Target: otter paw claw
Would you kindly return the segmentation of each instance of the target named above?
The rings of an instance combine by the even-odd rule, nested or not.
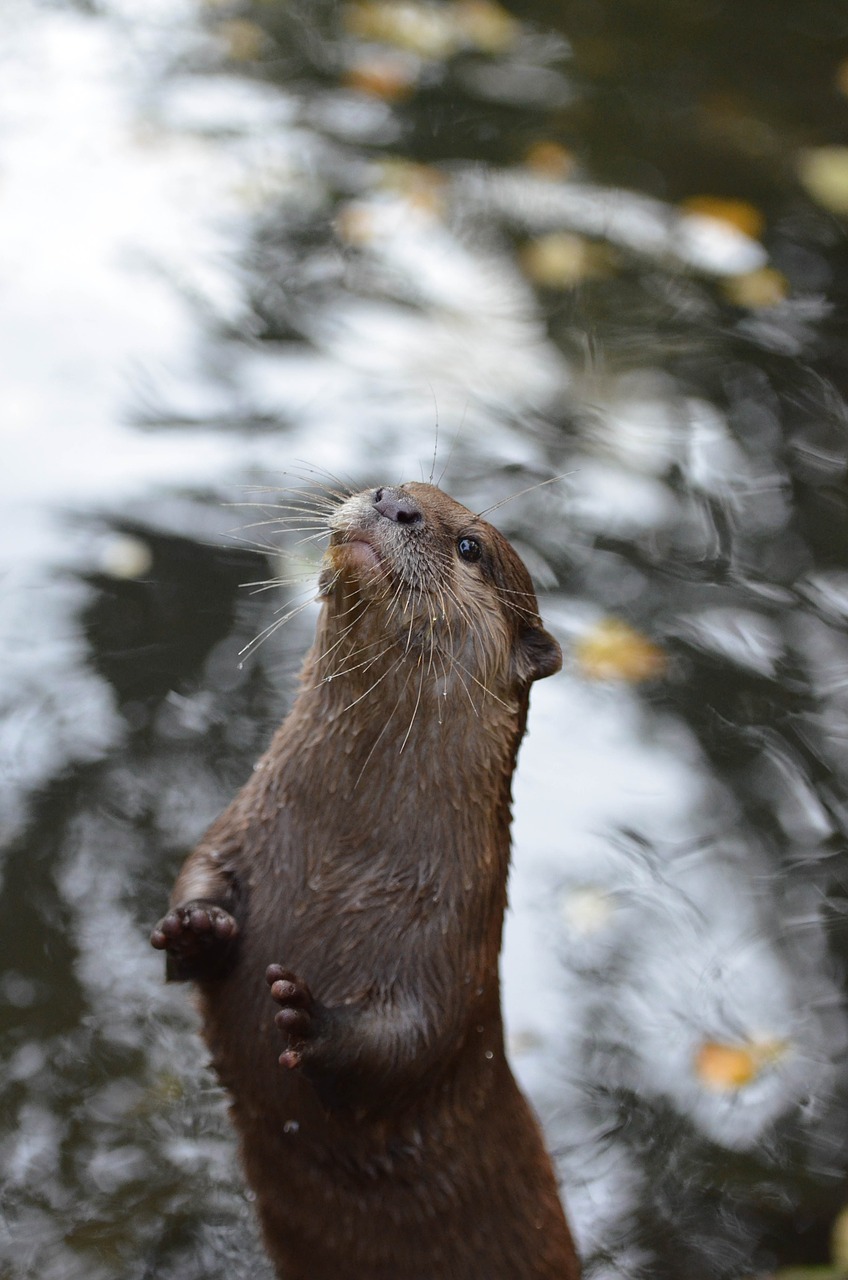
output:
[[[306,983],[280,965],[274,963],[268,967],[265,976],[271,990],[271,996],[280,1007],[275,1017],[275,1022],[280,1029],[286,1046],[278,1059],[281,1065],[290,1069],[299,1066],[308,1040],[315,1035],[318,1007]]]
[[[198,960],[233,941],[238,931],[236,920],[224,909],[208,902],[194,901],[173,909],[160,921],[152,932],[150,942],[155,949],[164,950],[181,961],[193,961]]]

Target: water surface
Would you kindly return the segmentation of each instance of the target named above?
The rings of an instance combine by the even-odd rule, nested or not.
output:
[[[281,530],[251,527],[287,485],[384,483],[431,474],[478,511],[558,474],[491,513],[529,562],[567,657],[563,676],[538,685],[516,785],[516,860],[503,977],[513,1063],[544,1118],[590,1275],[740,1277],[829,1260],[831,1223],[844,1204],[848,534],[845,334],[848,82],[848,18],[841,3],[618,3],[389,5],[43,4],[12,0],[0,59],[4,453],[0,515],[3,880],[3,1188],[0,1275],[95,1279],[265,1275],[219,1092],[205,1067],[185,990],[166,988],[146,939],[184,854],[244,779],[290,700],[312,623],[309,611],[245,654],[243,648],[308,586],[258,593],[243,586],[280,572]]]

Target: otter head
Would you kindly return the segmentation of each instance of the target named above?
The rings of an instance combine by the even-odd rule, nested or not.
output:
[[[339,644],[340,651],[367,653],[367,646],[391,645],[395,655],[405,653],[432,669],[435,685],[466,678],[498,695],[526,688],[532,681],[555,673],[562,664],[561,648],[542,626],[529,573],[510,544],[494,527],[431,484],[414,483],[368,490],[343,501],[330,518],[331,538],[320,580],[321,595],[327,603],[329,626],[346,635],[350,643]]]

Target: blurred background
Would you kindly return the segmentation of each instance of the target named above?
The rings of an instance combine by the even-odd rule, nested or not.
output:
[[[536,686],[516,784],[515,859],[503,970],[511,1058],[545,1123],[589,1276],[681,1279],[843,1275],[848,1197],[848,857],[848,345],[848,11],[843,0],[592,0],[329,4],[324,0],[5,0],[0,50],[0,817],[1,821],[0,1276],[44,1280],[267,1279],[220,1094],[206,1067],[186,989],[166,987],[147,938],[185,853],[246,777],[292,697],[315,614],[272,626],[309,594],[318,548],[279,525],[287,489],[392,483],[434,475],[460,501],[491,513],[533,570],[545,619],[564,644],[564,674]],[[248,586],[277,577],[301,581],[271,590]]]

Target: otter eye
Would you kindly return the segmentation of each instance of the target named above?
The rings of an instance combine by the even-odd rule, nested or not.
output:
[[[475,538],[468,536],[463,536],[458,539],[457,544],[457,549],[459,554],[462,559],[468,562],[474,562],[479,560],[482,555],[482,548],[480,542]]]

